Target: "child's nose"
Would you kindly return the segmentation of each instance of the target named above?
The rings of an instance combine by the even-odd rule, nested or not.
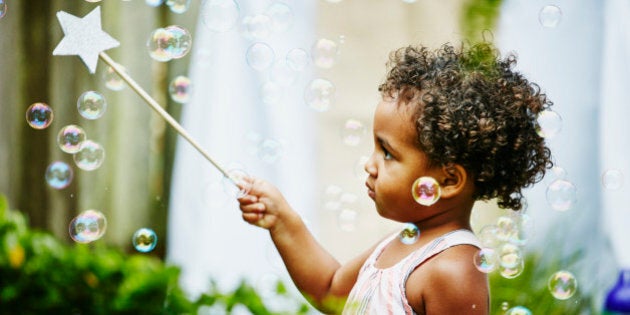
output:
[[[375,161],[375,155],[376,154],[372,153],[369,158],[366,162],[364,166],[364,170],[372,177],[376,177],[377,173],[377,169]]]

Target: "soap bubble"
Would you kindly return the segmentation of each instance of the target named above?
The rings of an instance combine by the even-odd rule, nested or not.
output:
[[[557,179],[550,184],[547,188],[546,193],[546,197],[547,201],[552,208],[559,211],[565,211],[572,208],[577,201],[577,190],[573,183],[569,181],[562,179]]]
[[[401,0],[405,3],[409,3],[410,4],[415,3],[418,1],[416,0]]]
[[[312,80],[305,89],[304,96],[305,101],[308,106],[315,110],[319,112],[324,112],[328,110],[334,101],[335,97],[335,86],[329,80],[317,78]]]
[[[182,103],[183,104],[188,102],[190,98],[192,85],[190,80],[188,77],[180,75],[176,77],[170,82],[169,87],[169,93],[172,100],[178,103]]]
[[[564,270],[562,270],[555,273],[549,278],[548,283],[548,288],[551,294],[557,299],[561,300],[565,300],[570,298],[576,293],[578,285],[576,278],[573,274]]]
[[[271,18],[271,24],[272,30],[276,32],[280,32],[288,30],[292,24],[294,15],[292,10],[290,6],[281,2],[275,2],[266,8],[265,14]]]
[[[281,157],[283,153],[283,149],[282,145],[279,141],[271,139],[265,139],[259,143],[258,148],[258,157],[265,162],[269,164],[273,164]]]
[[[80,95],[77,101],[77,107],[79,114],[83,117],[87,119],[94,120],[100,118],[106,112],[107,104],[105,98],[101,93],[94,91],[86,91]]]
[[[537,117],[536,131],[539,136],[544,138],[551,139],[561,131],[562,125],[562,120],[560,115],[554,111],[549,109],[547,109],[540,112]]]
[[[498,251],[498,255],[499,263],[502,267],[507,268],[515,268],[521,264],[523,260],[523,255],[521,249],[517,246],[513,244],[509,243],[505,243],[499,247]]]
[[[480,241],[484,247],[494,248],[498,247],[501,242],[498,237],[498,227],[493,224],[486,225],[478,232],[478,237]]]
[[[355,230],[357,222],[358,214],[355,210],[344,208],[339,212],[338,217],[338,222],[339,228],[343,231],[347,232],[351,232]]]
[[[4,0],[0,0],[0,19],[6,15],[7,9],[7,4]]]
[[[166,0],[166,4],[173,13],[181,14],[186,12],[189,8],[190,4],[190,0]]]
[[[157,61],[164,62],[170,61],[172,58],[171,51],[176,44],[176,39],[174,38],[174,34],[170,32],[164,28],[158,28],[153,30],[148,39],[146,44],[151,58]]]
[[[40,130],[48,127],[52,123],[54,115],[52,110],[47,104],[40,102],[31,105],[27,108],[26,113],[26,121],[32,128]]]
[[[508,311],[504,314],[507,315],[532,315],[532,312],[527,308],[523,306],[516,306],[506,310]]]
[[[420,231],[419,229],[415,224],[411,223],[406,223],[400,233],[398,237],[400,241],[404,244],[409,245],[415,243],[418,239],[420,235]]]
[[[418,203],[425,206],[429,206],[434,204],[439,200],[441,193],[441,188],[438,182],[433,178],[428,176],[424,176],[417,179],[413,184],[411,189],[413,197],[416,201]]]
[[[496,252],[493,248],[489,248],[485,247],[477,251],[473,257],[473,262],[476,268],[480,271],[484,273],[489,273],[495,270],[497,266],[497,261],[498,261],[497,257]]]
[[[203,24],[211,30],[217,32],[224,32],[232,29],[238,20],[240,11],[239,7],[236,1],[230,0],[207,0],[203,2],[201,10],[201,17]]]
[[[520,259],[522,260],[519,260],[518,264],[513,267],[507,267],[500,264],[498,265],[499,272],[501,276],[507,279],[512,279],[517,277],[523,273],[524,269],[524,260]]]
[[[362,122],[356,119],[348,119],[344,124],[343,129],[342,127],[341,133],[342,139],[344,143],[350,146],[356,146],[359,144],[366,133],[366,129]]]
[[[69,165],[64,162],[60,161],[55,161],[48,166],[46,170],[45,177],[46,181],[51,188],[59,189],[63,189],[70,185],[72,181],[73,177],[73,172]]]
[[[78,152],[80,148],[81,143],[86,139],[86,135],[84,130],[80,127],[76,125],[67,125],[60,130],[57,137],[57,141],[58,145],[62,151],[68,153],[73,154]]]
[[[171,34],[174,42],[173,44],[168,46],[168,52],[172,59],[179,59],[187,55],[191,48],[192,44],[192,37],[188,30],[180,26],[176,25],[172,25],[165,28],[165,30]]]
[[[99,168],[102,164],[105,158],[105,150],[100,144],[95,142],[91,140],[86,140],[81,143],[79,150],[73,157],[75,162],[78,167],[84,170],[89,171],[95,170]]]
[[[338,46],[336,42],[332,40],[324,38],[320,38],[313,45],[311,49],[311,54],[315,65],[320,68],[327,69],[331,68],[334,64],[336,60],[338,53]]]
[[[152,229],[146,228],[141,228],[134,233],[132,237],[132,243],[134,247],[137,251],[145,253],[151,251],[155,248],[158,239],[156,233]]]
[[[104,215],[99,211],[91,209],[81,213],[70,222],[69,227],[69,232],[70,236],[75,242],[82,243],[88,243],[100,239],[105,234],[107,226],[107,221]]]
[[[239,198],[245,196],[250,192],[251,188],[251,183],[249,180],[249,176],[243,169],[235,168],[227,171],[227,175],[230,177],[223,176],[223,187],[226,193],[231,196],[235,198]]]
[[[123,80],[115,70],[111,67],[107,67],[107,68],[103,76],[104,81],[107,88],[114,91],[118,91],[122,90],[125,86]],[[127,71],[124,68],[123,66],[123,71]]]
[[[267,69],[273,63],[275,56],[275,52],[270,46],[265,43],[261,42],[256,42],[251,45],[248,49],[246,53],[246,59],[249,66],[253,69],[260,71]]]
[[[548,28],[556,28],[561,21],[562,17],[562,13],[561,9],[557,6],[553,5],[545,5],[539,12],[539,21],[542,26]]]
[[[608,169],[603,172],[602,177],[602,184],[605,189],[612,190],[618,190],[623,186],[624,182],[624,177],[622,172],[618,169]]]
[[[309,65],[310,61],[310,57],[307,52],[303,49],[299,48],[294,48],[287,53],[286,59],[288,64],[293,70],[298,71],[302,71]]]

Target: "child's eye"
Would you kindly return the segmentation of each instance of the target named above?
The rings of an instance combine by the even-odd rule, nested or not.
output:
[[[384,155],[384,159],[387,160],[389,160],[393,158],[393,157],[389,151],[387,149],[383,148]]]

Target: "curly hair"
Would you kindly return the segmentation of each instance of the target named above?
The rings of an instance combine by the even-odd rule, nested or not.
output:
[[[417,104],[414,116],[417,134],[417,145],[428,157],[432,166],[462,165],[471,175],[475,184],[474,200],[486,200],[497,198],[499,207],[517,210],[522,208],[522,188],[530,186],[542,179],[547,169],[552,167],[551,153],[544,140],[536,131],[537,114],[553,105],[535,83],[530,82],[521,74],[513,69],[517,59],[513,53],[501,59],[500,52],[489,43],[483,42],[469,46],[464,44],[457,48],[447,43],[434,51],[422,46],[410,46],[401,48],[391,53],[387,64],[388,72],[385,80],[378,88],[383,96],[398,98],[398,104]]]

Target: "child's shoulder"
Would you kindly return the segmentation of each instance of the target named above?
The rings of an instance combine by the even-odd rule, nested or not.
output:
[[[411,305],[422,305],[424,310],[430,307],[437,307],[444,313],[449,313],[442,307],[446,307],[443,303],[451,303],[451,307],[473,307],[479,307],[478,311],[486,307],[489,294],[487,276],[476,268],[473,262],[473,257],[479,249],[473,245],[461,244],[446,249],[425,262],[411,273],[406,284],[407,297]]]

